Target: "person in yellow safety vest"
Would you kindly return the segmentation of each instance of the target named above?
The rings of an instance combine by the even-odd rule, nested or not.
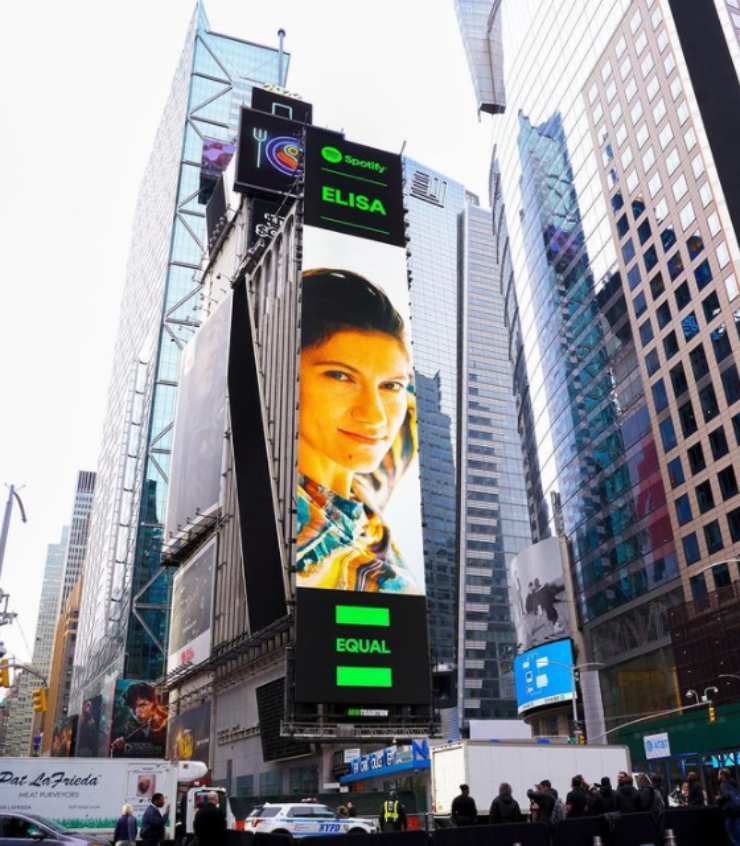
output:
[[[380,825],[382,831],[407,831],[407,820],[405,808],[398,800],[396,790],[391,790],[387,798],[383,803],[380,816]]]

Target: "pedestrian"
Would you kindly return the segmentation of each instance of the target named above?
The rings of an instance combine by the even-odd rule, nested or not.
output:
[[[531,801],[530,810],[532,813],[532,820],[535,822],[541,822],[551,826],[555,799],[552,793],[550,782],[545,779],[533,788],[527,791],[527,796]]]
[[[566,816],[569,818],[574,818],[586,816],[588,801],[588,797],[582,776],[577,775],[573,777],[571,784],[571,790],[566,797]]]
[[[706,805],[704,793],[699,776],[695,771],[690,771],[687,776],[688,790],[687,805],[690,807],[702,807]]]
[[[354,818],[358,815],[355,807],[351,799],[348,799],[345,804],[347,812],[347,816],[350,818]]]
[[[639,810],[638,796],[638,792],[634,785],[632,776],[623,771],[618,774],[618,785],[616,793],[616,810],[622,813],[632,813]]]
[[[664,808],[668,807],[669,803],[668,790],[668,786],[665,782],[661,773],[654,773],[651,777],[654,788],[659,792],[662,798]]]
[[[452,800],[451,815],[453,823],[458,826],[476,825],[477,821],[477,809],[475,801],[469,794],[469,786],[466,784],[460,784],[460,794]]]
[[[489,814],[489,820],[491,824],[504,823],[520,822],[522,818],[520,807],[517,801],[513,798],[511,785],[507,783],[501,783],[499,789],[498,796],[494,798],[490,807]]]
[[[616,794],[612,786],[610,778],[607,775],[601,778],[599,785],[595,785],[596,790],[589,808],[589,815],[598,815],[616,812]]]
[[[197,811],[194,818],[193,827],[197,846],[226,846],[227,836],[227,823],[226,816],[219,803],[219,793],[212,791],[206,795],[206,801]]]
[[[395,790],[390,790],[388,797],[383,803],[380,816],[380,825],[382,831],[406,831],[407,827],[407,820],[405,808],[399,801]]]
[[[142,824],[140,834],[140,838],[144,846],[159,846],[165,838],[165,830],[168,823],[168,808],[165,803],[165,799],[162,793],[154,793],[152,797],[150,805],[145,809],[142,819]]]
[[[649,776],[645,773],[639,773],[637,781],[638,787],[637,810],[644,812],[660,813],[664,808],[662,796],[654,786]]]
[[[116,824],[113,838],[115,846],[135,846],[138,827],[137,821],[133,811],[133,807],[129,804],[124,804],[122,808],[122,812]]]
[[[732,846],[740,846],[740,790],[737,784],[732,778],[730,769],[722,768],[719,772],[719,787],[720,793],[717,802],[722,811],[726,831]]]

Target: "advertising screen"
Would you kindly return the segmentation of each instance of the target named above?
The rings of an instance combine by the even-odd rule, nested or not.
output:
[[[312,123],[312,105],[302,100],[279,93],[268,88],[254,87],[252,91],[252,108],[284,118],[302,123],[308,124]]]
[[[235,190],[246,193],[262,192],[285,194],[290,193],[298,176],[302,151],[302,135],[304,128],[303,124],[257,110],[242,108],[236,168]]]
[[[231,297],[229,294],[215,309],[185,348],[182,356],[177,404],[175,434],[170,469],[170,483],[165,527],[168,534],[189,523],[199,513],[209,513],[219,502],[225,429],[227,345],[231,313]]]
[[[99,694],[83,701],[78,723],[78,736],[76,752],[77,757],[97,757],[99,747],[108,740],[102,725],[103,696]]]
[[[306,224],[303,234],[296,550],[297,623],[296,702],[424,704],[430,699],[415,390],[413,380],[408,284],[403,223],[400,156],[343,141],[334,134],[311,129],[306,154]]]
[[[211,703],[205,703],[197,707],[184,711],[170,719],[167,737],[167,758],[173,761],[188,760],[199,761],[209,764],[210,744]]]
[[[573,681],[572,677],[573,659],[572,642],[568,639],[543,644],[517,656],[514,663],[514,670],[518,713],[521,714],[532,709],[573,699]]]
[[[561,541],[556,537],[546,539],[525,549],[511,560],[508,567],[512,615],[520,648],[528,649],[547,639],[570,636],[571,631],[563,567],[568,565],[562,560]]]
[[[147,758],[163,758],[166,750],[168,711],[166,703],[162,702],[156,687],[148,682],[123,679],[116,681],[111,732],[110,757]]]
[[[196,665],[207,659],[211,650],[211,629],[217,542],[215,536],[177,571],[173,581],[172,594],[172,604],[167,669],[168,673],[186,664]]]
[[[74,755],[74,751],[76,738],[78,717],[74,715],[59,720],[54,724],[51,747],[51,755],[55,757],[70,757]]]

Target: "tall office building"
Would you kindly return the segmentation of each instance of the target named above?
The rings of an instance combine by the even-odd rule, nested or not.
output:
[[[514,705],[510,663],[516,645],[510,619],[506,575],[506,561],[531,542],[513,396],[497,259],[491,235],[491,213],[479,207],[477,199],[454,181],[408,159],[405,163],[413,283],[411,289],[416,389],[418,393],[424,548],[427,592],[430,610],[432,659],[437,669],[447,666],[456,669],[458,716],[463,724],[472,719],[511,716]]]
[[[121,308],[92,516],[79,623],[71,701],[72,710],[78,711],[84,698],[100,694],[117,677],[153,679],[163,675],[170,587],[170,578],[160,564],[180,353],[200,321],[200,262],[206,243],[204,193],[208,177],[201,163],[220,168],[219,155],[227,157],[233,152],[240,106],[249,100],[253,84],[284,83],[289,57],[281,51],[212,32],[200,1],[193,17],[143,179],[136,210],[127,273]]]
[[[456,5],[481,110],[494,113],[495,159],[490,175],[494,234],[500,252],[522,443],[524,447],[530,520],[535,541],[562,533],[571,541],[573,576],[588,660],[602,662],[602,690],[608,724],[677,705],[679,693],[668,624],[670,609],[738,579],[740,512],[737,481],[740,434],[740,301],[738,297],[738,182],[734,146],[740,123],[738,22],[725,0],[700,4],[671,0],[580,0],[563,5],[525,0],[457,0]]]
[[[89,471],[79,471],[76,484],[75,495],[70,523],[70,529],[60,595],[58,605],[57,616],[62,613],[68,598],[81,576],[86,554],[90,519],[95,487],[96,473]]]
[[[69,534],[69,527],[63,527],[60,542],[48,545],[42,585],[39,602],[37,623],[31,663],[32,668],[44,678],[48,678],[52,654],[59,598],[61,592]],[[3,755],[27,756],[31,749],[31,732],[33,716],[31,696],[33,688],[44,687],[43,680],[24,671],[20,676],[17,688],[17,696],[8,706],[5,749]]]

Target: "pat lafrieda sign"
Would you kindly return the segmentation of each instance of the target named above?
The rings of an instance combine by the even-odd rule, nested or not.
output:
[[[100,776],[91,773],[86,776],[69,775],[63,770],[51,772],[42,771],[33,777],[26,773],[20,776],[11,770],[0,771],[0,790],[3,785],[52,788],[63,787],[73,787],[98,786]]]
[[[296,681],[296,702],[317,703],[425,705],[429,700],[429,672],[425,596],[416,596],[298,588],[297,594]]]
[[[306,133],[305,196],[305,224],[398,246],[405,246],[402,194],[402,169],[399,155],[347,141],[334,133],[309,126]]]

